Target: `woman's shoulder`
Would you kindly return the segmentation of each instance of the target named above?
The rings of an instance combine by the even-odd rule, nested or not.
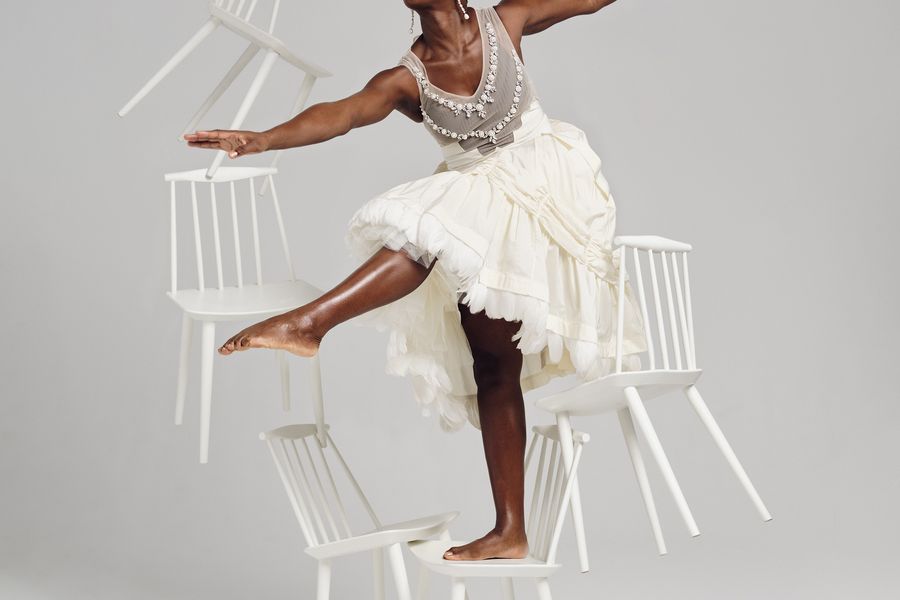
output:
[[[500,33],[500,36],[506,44],[512,45],[521,56],[520,47],[521,40],[526,21],[527,14],[515,5],[504,4],[502,2],[496,5],[484,7],[481,9],[484,16],[493,23]]]
[[[520,38],[527,19],[527,12],[521,7],[514,4],[508,4],[502,2],[496,5],[483,7],[482,12],[500,21],[500,22],[510,34],[516,33]]]

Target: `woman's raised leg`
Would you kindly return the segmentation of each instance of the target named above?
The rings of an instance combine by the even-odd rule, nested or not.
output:
[[[339,284],[312,302],[283,314],[272,317],[242,330],[224,343],[219,349],[219,353],[225,355],[252,348],[284,349],[300,356],[312,356],[317,353],[322,338],[333,327],[356,316],[399,299],[416,289],[429,275],[437,260],[427,267],[413,259],[403,251],[396,251],[382,247]]]
[[[496,513],[495,527],[483,537],[468,544],[451,548],[444,554],[444,558],[454,560],[481,560],[491,558],[524,558],[528,553],[524,519],[524,457],[526,441],[525,411],[520,381],[523,358],[521,352],[511,338],[521,326],[520,322],[488,318],[484,312],[472,314],[465,305],[459,304],[462,325],[470,345],[473,357],[479,416],[485,454]]]

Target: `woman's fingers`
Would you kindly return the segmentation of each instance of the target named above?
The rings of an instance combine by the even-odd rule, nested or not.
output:
[[[217,149],[228,151],[230,153],[243,142],[237,137],[236,132],[214,130],[212,131],[199,131],[192,133],[184,134],[184,138],[190,147]]]
[[[195,145],[195,147],[214,148],[220,148],[228,151],[243,142],[234,139],[237,137],[236,132],[213,130],[215,131],[199,131],[192,133],[184,134],[184,139],[191,145]],[[206,144],[204,145],[196,145],[196,144]]]
[[[210,131],[200,131],[184,134],[184,138],[190,147],[217,149],[226,151],[231,159],[244,155],[263,151],[256,132],[227,130],[212,130]]]
[[[210,141],[224,139],[233,132],[227,131],[214,130],[210,131],[196,131],[192,133],[184,134],[184,139],[190,141]]]

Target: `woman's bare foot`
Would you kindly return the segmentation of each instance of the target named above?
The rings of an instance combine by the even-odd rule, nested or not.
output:
[[[481,538],[462,546],[452,547],[444,553],[443,558],[447,560],[460,560],[464,561],[483,560],[495,558],[507,558],[516,559],[525,558],[528,554],[528,545],[525,533],[521,530],[505,532],[495,529]]]
[[[310,357],[317,354],[323,333],[317,333],[314,321],[307,311],[301,307],[290,312],[275,316],[248,327],[232,337],[219,348],[219,353],[224,355],[253,348],[279,349],[288,351],[299,356]]]

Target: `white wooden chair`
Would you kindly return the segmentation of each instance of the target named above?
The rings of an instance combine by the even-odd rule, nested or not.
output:
[[[283,42],[273,35],[280,7],[280,0],[272,0],[272,9],[265,25],[254,24],[253,18],[257,11],[258,0],[212,0],[208,3],[209,17],[195,33],[146,83],[118,112],[119,116],[125,116],[153,89],[214,31],[222,26],[248,41],[248,46],[199,108],[181,133],[193,132],[201,120],[241,73],[260,50],[264,50],[264,58],[229,128],[239,129],[279,57],[305,74],[292,110],[292,116],[303,108],[317,79],[332,75],[329,71],[297,56],[288,49]],[[224,160],[225,151],[218,151],[206,174],[210,179]],[[282,151],[274,151],[271,166],[276,167]],[[264,194],[267,183],[259,192]]]
[[[684,393],[743,486],[764,521],[771,520],[770,514],[696,388],[696,383],[703,371],[697,368],[687,255],[692,247],[688,244],[656,236],[617,236],[613,242],[622,250],[617,318],[616,368],[614,373],[538,399],[537,406],[556,414],[558,426],[563,433],[571,428],[570,417],[616,411],[637,479],[659,553],[666,554],[666,548],[635,429],[640,430],[659,468],[691,536],[699,536],[699,530],[642,401],[679,390]],[[638,293],[648,351],[642,361],[646,369],[622,371],[623,353],[624,294],[629,250]],[[649,275],[653,311],[647,310],[651,299],[647,290],[647,275]]]
[[[221,321],[258,320],[296,308],[320,296],[324,292],[295,275],[273,177],[277,172],[275,168],[223,167],[212,180],[206,179],[204,170],[168,173],[164,177],[170,184],[171,238],[171,284],[168,296],[183,310],[175,416],[176,425],[182,424],[188,376],[188,360],[195,321],[201,322],[200,427],[200,463],[207,463],[208,456],[216,323]],[[256,188],[262,179],[271,185],[271,202],[286,265],[286,278],[264,284]],[[196,287],[179,289],[178,213],[180,205],[187,203],[190,207],[196,274]],[[320,425],[324,423],[320,362],[317,355],[309,359],[309,375],[316,420]],[[249,212],[256,280],[252,283],[245,282],[241,226]],[[289,372],[285,351],[275,351],[280,366],[284,410],[290,410]],[[205,268],[204,249],[208,255],[211,243],[215,262],[215,277],[209,277]],[[231,223],[221,232],[218,213],[223,203],[227,205]],[[226,260],[233,266],[233,281],[225,281]],[[233,251],[232,258],[223,251],[223,244],[229,237]],[[187,193],[187,198],[179,198],[179,189]],[[319,437],[324,440],[324,430]]]
[[[326,442],[334,458],[330,461],[325,449],[316,436],[318,427],[313,424],[297,424],[282,427],[259,435],[267,444],[307,544],[306,553],[318,561],[317,600],[328,600],[330,593],[332,560],[360,552],[373,552],[375,595],[376,600],[384,600],[384,554],[388,557],[399,600],[410,600],[410,590],[402,553],[402,545],[412,540],[423,539],[438,535],[448,539],[447,526],[459,514],[454,512],[430,516],[395,524],[382,524],[352,473],[325,426]],[[348,485],[367,513],[374,527],[362,533],[354,533],[339,486],[343,483]],[[334,474],[343,472],[343,479]]]
[[[466,596],[465,580],[469,578],[493,577],[500,580],[504,600],[514,600],[514,579],[531,579],[535,581],[540,600],[552,600],[548,578],[562,566],[556,560],[562,526],[570,501],[583,446],[589,439],[588,434],[570,431],[569,447],[573,449],[571,462],[566,461],[563,455],[558,428],[554,426],[536,426],[525,459],[526,476],[536,454],[537,464],[533,471],[533,485],[526,525],[529,547],[529,556],[523,559],[493,559],[481,561],[459,561],[443,559],[446,548],[463,543],[443,540],[414,541],[407,544],[423,568],[417,598],[421,600],[427,598],[428,572],[440,573],[452,577],[452,600],[463,600]]]

